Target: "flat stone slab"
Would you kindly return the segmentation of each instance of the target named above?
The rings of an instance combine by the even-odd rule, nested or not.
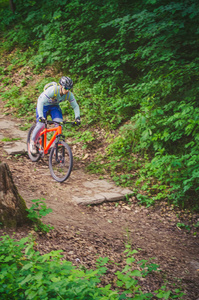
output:
[[[125,200],[126,196],[131,195],[134,193],[128,189],[128,190],[126,188],[126,191],[122,189],[123,193],[115,192],[109,192],[105,191],[98,194],[94,194],[93,196],[83,196],[79,197],[75,196],[72,196],[72,199],[76,204],[81,205],[95,205],[100,204],[104,202],[115,202],[123,200]],[[93,183],[92,189],[95,186],[94,181],[91,182],[92,185]],[[107,184],[109,184],[108,181]],[[127,193],[126,193],[127,191],[129,192]],[[125,191],[125,194],[124,192]]]
[[[20,125],[17,125],[14,121],[10,120],[7,120],[5,115],[0,114],[0,140],[7,137],[7,134],[13,138],[11,139],[20,139],[16,141],[13,141],[15,140],[8,142],[4,142],[3,150],[9,155],[23,154],[27,151],[26,148],[27,135],[27,131],[23,131],[17,128]]]
[[[20,142],[14,142],[16,143],[12,143],[12,146],[10,143],[6,143],[3,148],[5,152],[7,152],[8,155],[25,154],[23,153],[27,152],[27,148],[26,143]]]
[[[22,131],[18,129],[14,128],[12,132],[13,136],[17,138],[19,138],[23,141],[26,142],[27,140],[27,132],[26,131]]]
[[[105,196],[104,198],[101,194],[98,198],[98,196],[91,197],[93,198],[87,196],[83,197],[77,197],[73,196],[72,198],[73,202],[74,202],[79,205],[95,205],[100,204],[106,201]]]
[[[105,198],[107,201],[112,202],[122,200],[126,197],[125,196],[119,193],[113,192],[103,192],[102,194]]]
[[[3,117],[1,121],[0,119],[0,129],[12,129],[12,131],[15,125],[15,122],[10,120],[6,120],[5,117],[3,120]]]
[[[24,142],[26,142],[27,138],[27,133],[26,131],[22,131],[16,128],[12,128],[12,131],[11,128],[9,128],[10,134],[10,136],[11,134],[13,138],[17,138],[23,141]],[[1,128],[1,123],[0,125],[1,135],[5,134],[4,133],[3,131],[8,129],[7,128],[5,129],[6,128]]]

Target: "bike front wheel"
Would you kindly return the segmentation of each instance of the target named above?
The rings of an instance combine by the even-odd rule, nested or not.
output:
[[[49,166],[50,172],[52,176],[56,181],[61,182],[65,181],[70,175],[73,165],[73,159],[72,152],[68,144],[63,141],[59,141],[59,143],[54,146],[51,150],[49,158]]]

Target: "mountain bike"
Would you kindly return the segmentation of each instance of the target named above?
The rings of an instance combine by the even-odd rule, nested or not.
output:
[[[51,175],[56,181],[61,182],[65,181],[70,175],[72,170],[73,164],[73,157],[72,152],[68,144],[64,141],[65,136],[62,133],[62,125],[65,124],[76,125],[76,122],[65,122],[67,121],[60,122],[56,122],[45,120],[45,127],[40,134],[37,140],[36,145],[37,153],[33,155],[30,151],[30,143],[33,131],[36,125],[37,124],[33,124],[29,130],[27,138],[27,149],[28,155],[32,162],[36,162],[46,154],[50,153],[49,158],[49,167]],[[48,133],[52,133],[55,132],[48,142],[47,135]],[[59,126],[50,128],[49,129],[48,124],[51,125],[56,123]]]

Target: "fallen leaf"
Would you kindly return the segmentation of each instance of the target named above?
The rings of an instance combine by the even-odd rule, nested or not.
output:
[[[125,208],[127,210],[131,210],[131,208],[127,206],[123,206],[123,208]]]

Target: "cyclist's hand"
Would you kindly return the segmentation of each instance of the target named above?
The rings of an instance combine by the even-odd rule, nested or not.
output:
[[[81,123],[80,118],[79,117],[75,119],[75,125],[79,126]]]
[[[46,119],[43,117],[39,117],[39,122],[44,123],[45,123]]]

